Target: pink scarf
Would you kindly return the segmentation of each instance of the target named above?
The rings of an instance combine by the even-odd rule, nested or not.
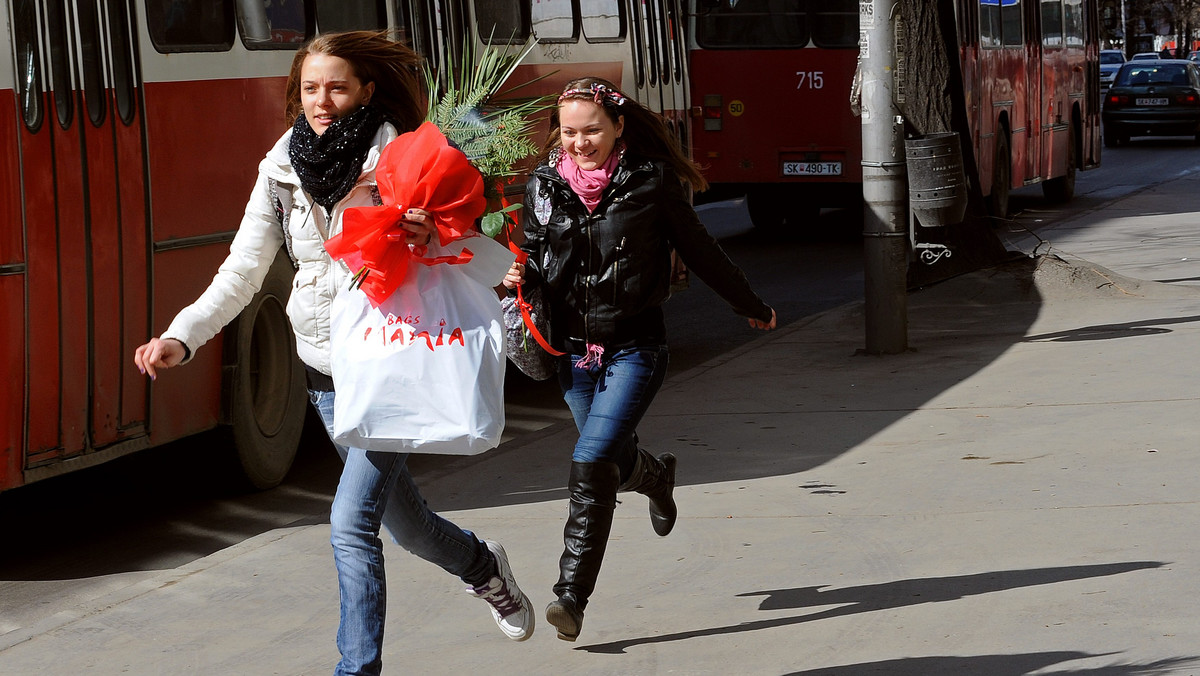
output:
[[[603,192],[610,182],[612,174],[619,161],[619,155],[618,148],[614,148],[604,164],[592,170],[584,170],[571,158],[565,150],[560,155],[556,168],[559,174],[563,177],[585,205],[590,213],[594,210],[600,201]]]

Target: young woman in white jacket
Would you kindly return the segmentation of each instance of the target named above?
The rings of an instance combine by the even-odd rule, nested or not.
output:
[[[334,392],[330,372],[330,306],[335,295],[353,276],[343,263],[333,261],[323,247],[325,240],[339,232],[345,208],[379,204],[374,172],[382,149],[401,132],[414,130],[426,117],[419,71],[420,56],[376,32],[359,31],[318,36],[297,52],[287,82],[287,117],[293,124],[260,163],[258,178],[229,254],[212,283],[194,303],[181,311],[163,334],[135,350],[135,364],[153,379],[160,371],[183,363],[244,309],[261,286],[277,252],[284,246],[297,268],[287,310],[309,378],[310,396],[332,438]],[[375,674],[380,673],[386,599],[381,523],[401,546],[464,580],[468,592],[488,602],[495,621],[508,638],[521,642],[532,634],[535,620],[528,599],[517,585],[501,545],[481,540],[429,510],[406,468],[406,454],[368,451],[334,444],[345,462],[331,512],[332,537],[341,599],[341,620],[336,641],[342,656],[335,674]],[[430,255],[438,255],[432,219],[426,212],[410,208],[393,239],[415,246],[431,246]]]

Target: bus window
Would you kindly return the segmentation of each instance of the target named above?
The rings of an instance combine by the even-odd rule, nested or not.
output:
[[[1061,0],[1042,0],[1041,5],[1042,40],[1044,47],[1061,47],[1063,43],[1063,21]]]
[[[684,79],[683,66],[683,25],[679,12],[679,5],[675,2],[668,1],[666,5],[666,38],[671,45],[671,49],[674,81],[682,83]]]
[[[153,45],[160,53],[210,51],[227,51],[232,47],[234,35],[233,0],[146,0],[147,28]]]
[[[294,49],[312,34],[306,15],[306,9],[303,0],[236,0],[238,26],[243,45],[248,49],[256,50],[265,49]],[[348,6],[339,6],[340,13],[353,14],[359,8],[355,3]]]
[[[815,4],[816,8],[811,15],[811,25],[812,41],[818,48],[858,48],[859,33],[858,6],[856,0],[832,0]]]
[[[1014,47],[1022,47],[1024,43],[1021,5],[1018,0],[1000,0],[1003,41],[1003,46]]]
[[[93,125],[100,126],[106,117],[107,107],[107,93],[102,72],[103,66],[103,58],[99,24],[96,4],[91,2],[81,2],[77,6],[80,35],[80,47],[82,66],[83,94],[89,118]]]
[[[661,1],[652,3],[650,8],[657,30],[654,38],[659,41],[660,54],[661,82],[665,85],[670,83],[672,79],[671,60],[671,43],[664,5]]]
[[[623,4],[617,0],[581,0],[581,19],[583,36],[589,42],[620,41],[625,38],[625,23],[623,13]]]
[[[999,47],[1002,43],[1003,32],[1002,28],[1000,6],[998,1],[989,2],[985,0],[980,3],[979,11],[980,27],[980,46],[985,47]]]
[[[72,83],[70,76],[70,62],[65,21],[63,14],[63,7],[61,3],[52,2],[45,5],[50,63],[50,77],[57,118],[61,127],[65,129],[70,127],[73,117]]]
[[[634,0],[635,4],[641,4],[642,21],[640,26],[634,28],[642,34],[645,46],[645,53],[649,58],[646,67],[648,82],[650,86],[657,86],[659,66],[658,55],[658,43],[654,28],[655,15],[653,9],[647,0]]]
[[[1070,47],[1082,47],[1085,42],[1085,16],[1081,0],[1065,0],[1063,4],[1064,34],[1064,43]]]
[[[42,70],[37,40],[36,9],[35,0],[16,0],[13,12],[14,17],[13,30],[17,63],[17,83],[19,103],[25,125],[30,132],[35,132],[40,128],[43,118],[42,91]]]
[[[117,115],[126,126],[133,122],[135,113],[134,80],[131,42],[130,37],[130,25],[126,11],[126,4],[120,0],[107,0],[107,10],[110,46],[112,54],[113,84]]]
[[[387,28],[386,8],[382,0],[316,0],[316,21],[319,31],[323,33],[357,30],[379,30]],[[296,4],[300,4],[300,0],[291,0]]]
[[[801,0],[722,0],[702,3],[697,15],[696,36],[698,44],[705,48],[741,48],[752,49],[805,47],[809,41],[809,31],[805,13]]]
[[[577,23],[571,0],[538,0],[533,3],[531,14],[531,22],[534,35],[542,42],[552,42],[573,41],[578,39]]]
[[[480,2],[475,5],[476,24],[477,32],[481,40],[491,39],[492,44],[523,44],[528,38],[531,31],[528,14],[529,3],[519,0],[494,0],[487,2]]]
[[[642,8],[640,0],[633,0],[632,5],[633,9],[631,39],[633,68],[635,75],[636,86],[642,89],[646,84],[646,73],[644,51],[643,21]]]

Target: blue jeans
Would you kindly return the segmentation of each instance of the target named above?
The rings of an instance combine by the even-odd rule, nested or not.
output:
[[[667,346],[625,348],[602,356],[600,364],[583,369],[573,366],[583,355],[570,355],[570,361],[560,359],[558,375],[564,398],[571,411],[580,434],[571,459],[578,463],[613,462],[620,468],[623,483],[632,472],[636,456],[636,427],[665,379],[668,360]]]
[[[334,674],[379,674],[381,670],[386,598],[383,546],[379,536],[381,525],[386,525],[395,542],[411,553],[436,564],[474,587],[485,583],[493,574],[493,559],[487,547],[471,533],[460,528],[431,511],[420,494],[406,466],[407,454],[369,451],[334,443],[344,465],[331,511],[331,537],[340,590],[340,622],[336,643],[342,656]],[[310,397],[332,440],[333,428],[334,392],[310,391]]]

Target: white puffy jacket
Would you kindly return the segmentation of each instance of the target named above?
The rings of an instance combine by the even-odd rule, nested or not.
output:
[[[327,219],[324,209],[312,203],[290,163],[288,148],[292,131],[288,130],[260,162],[258,177],[229,253],[210,285],[197,300],[179,313],[161,337],[178,339],[190,349],[192,355],[244,309],[261,286],[276,254],[284,242],[284,232],[277,214],[269,183],[272,179],[278,183],[277,194],[286,213],[292,253],[298,265],[287,306],[287,312],[297,339],[298,355],[305,364],[325,374],[330,374],[330,306],[337,292],[348,285],[351,274],[344,264],[333,261],[324,248],[324,241],[341,230],[342,214],[347,207],[374,206],[375,171],[382,149],[399,134],[391,124],[385,123],[380,128],[364,162],[358,182],[348,195],[337,203]],[[436,240],[430,250],[438,248]]]

